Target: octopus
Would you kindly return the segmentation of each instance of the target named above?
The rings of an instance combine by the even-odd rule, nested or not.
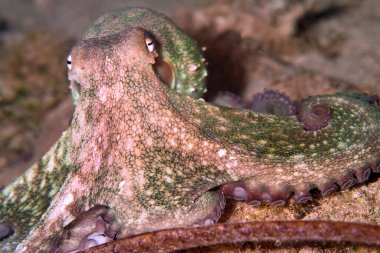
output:
[[[293,115],[278,115],[213,105],[200,98],[206,90],[203,80],[206,76],[205,61],[195,42],[184,34],[170,19],[149,9],[133,8],[113,11],[100,17],[72,49],[67,59],[68,73],[73,100],[76,107],[71,124],[54,145],[40,160],[16,180],[0,192],[0,247],[3,252],[77,252],[105,243],[104,249],[117,250],[111,240],[140,237],[128,250],[140,251],[136,247],[167,239],[176,233],[177,245],[194,246],[194,240],[181,236],[190,234],[204,245],[218,242],[250,240],[255,241],[258,232],[270,237],[270,231],[281,228],[285,231],[294,231],[301,226],[294,238],[314,240],[327,230],[338,235],[343,231],[351,231],[351,241],[379,245],[379,226],[369,225],[359,228],[351,224],[332,224],[320,222],[223,224],[211,225],[218,221],[225,206],[225,198],[232,198],[256,205],[266,202],[275,205],[284,205],[290,197],[301,203],[309,201],[312,197],[310,190],[316,188],[325,196],[339,189],[347,189],[358,183],[366,181],[372,173],[380,173],[380,111],[377,98],[366,95],[345,93],[310,97],[298,104]],[[280,99],[289,107],[283,97],[272,93],[270,100]],[[153,231],[153,237],[137,235]],[[169,245],[166,250],[181,249]]]

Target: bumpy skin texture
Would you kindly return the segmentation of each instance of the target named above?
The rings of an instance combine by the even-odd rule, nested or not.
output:
[[[0,195],[0,200],[1,204],[0,211],[0,222],[6,225],[11,225],[14,233],[5,240],[0,240],[0,248],[2,252],[12,252],[18,244],[25,238],[32,228],[39,220],[49,206],[53,198],[60,189],[68,174],[73,168],[69,161],[69,154],[68,150],[71,142],[71,131],[69,128],[48,152],[25,173],[14,181],[14,182],[3,189]]]
[[[17,246],[16,252],[45,252],[57,248],[66,253],[79,248],[82,238],[93,232],[87,227],[82,231],[79,224],[96,223],[95,231],[100,227],[119,238],[150,231],[215,222],[219,218],[224,201],[223,197],[215,188],[222,185],[223,195],[256,203],[265,201],[282,204],[292,191],[301,203],[311,188],[318,187],[324,192],[330,192],[336,181],[343,188],[352,185],[352,180],[363,181],[367,179],[370,171],[379,171],[378,161],[380,148],[380,110],[365,97],[343,94],[316,96],[304,101],[303,108],[311,108],[316,105],[328,106],[331,111],[331,118],[326,126],[316,131],[306,131],[295,117],[278,116],[215,106],[180,93],[167,87],[157,76],[153,68],[160,51],[150,50],[146,43],[151,35],[143,28],[131,27],[113,32],[101,32],[102,36],[85,39],[74,46],[71,52],[71,64],[69,78],[80,90],[72,124],[49,152],[23,176],[2,191],[0,217],[2,223],[14,226],[15,234],[0,242],[0,248],[4,251],[12,251]],[[151,34],[158,37],[161,33],[150,30]],[[152,15],[158,15],[153,12],[144,10]],[[195,72],[188,69],[189,74]]]
[[[155,35],[158,44],[160,55],[159,64],[162,61],[167,62],[173,72],[174,77],[172,82],[169,85],[171,88],[177,90],[186,95],[197,98],[201,97],[207,90],[204,81],[207,74],[205,66],[205,60],[198,48],[196,42],[183,33],[172,21],[163,15],[144,8],[133,8],[133,12],[130,8],[125,9],[120,9],[112,11],[103,15],[97,19],[85,34],[83,39],[87,39],[116,33],[121,31],[128,27],[141,27]]]

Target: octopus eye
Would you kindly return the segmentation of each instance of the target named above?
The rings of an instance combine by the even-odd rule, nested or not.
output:
[[[153,52],[155,48],[155,43],[154,39],[151,35],[147,34],[145,36],[145,43],[147,48],[149,52]]]
[[[72,66],[71,63],[72,65],[71,55],[68,55],[66,62],[67,63],[67,67],[70,71]]]

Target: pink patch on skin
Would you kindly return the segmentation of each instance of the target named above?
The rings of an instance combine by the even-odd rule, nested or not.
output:
[[[98,156],[94,159],[96,159],[94,170],[94,172],[98,172],[102,164],[102,158],[99,156]]]
[[[93,75],[95,75],[95,80],[99,80],[101,78],[100,73],[97,72]]]
[[[58,220],[65,216],[67,213],[67,209],[80,195],[87,191],[88,188],[82,183],[78,176],[76,176],[70,180],[70,188],[69,186],[70,191],[69,193],[65,192],[61,192],[61,196],[60,198],[56,198],[56,203],[52,203],[54,204],[50,205],[55,207],[50,214],[49,217],[50,220]],[[66,197],[70,195],[71,195],[70,199]],[[78,193],[80,194],[75,194]]]
[[[196,71],[198,67],[194,64],[191,64],[189,68],[189,71],[192,72]]]
[[[156,117],[152,115],[149,116],[149,121],[151,124],[155,124],[156,122]]]
[[[106,86],[102,86],[101,88],[100,86],[99,92],[99,96],[98,94],[99,100],[103,103],[105,103],[107,99],[107,88]]]
[[[111,60],[107,57],[106,62],[105,64],[108,72],[112,73],[112,72],[114,69],[114,67]]]
[[[133,146],[133,142],[132,138],[128,138],[126,144],[127,150],[131,150]]]
[[[151,146],[153,144],[153,140],[152,137],[148,136],[150,137],[147,137],[147,141],[146,139],[147,145]]]
[[[112,165],[114,161],[113,159],[113,155],[110,155],[108,158],[108,165]]]
[[[122,190],[124,196],[128,197],[129,198],[133,198],[134,196],[134,191],[132,185],[133,184],[130,184],[128,179],[132,178],[133,176],[131,172],[134,170],[129,167],[125,167],[121,170],[120,175],[121,177],[125,182],[120,190]]]
[[[114,99],[118,101],[119,100],[123,97],[124,93],[123,95],[123,86],[122,82],[118,81],[114,86],[114,91],[113,93]]]
[[[139,99],[142,104],[145,104],[146,102],[146,100],[144,96],[140,96]]]

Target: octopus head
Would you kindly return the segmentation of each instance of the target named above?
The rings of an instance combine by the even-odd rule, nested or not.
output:
[[[150,33],[141,28],[133,27],[114,34],[84,40],[75,45],[67,58],[68,76],[74,104],[76,104],[83,94],[90,94],[94,95],[94,92],[102,90],[101,88],[107,86],[115,90],[113,86],[119,82],[128,83],[124,80],[131,80],[139,78],[137,75],[155,63],[158,56],[155,39]],[[84,96],[85,100],[89,96]]]
[[[80,42],[74,46],[68,58],[68,76],[71,83],[71,87],[76,108],[72,122],[72,137],[75,150],[80,150],[92,148],[99,153],[103,149],[109,148],[107,143],[114,139],[119,139],[125,131],[132,131],[130,122],[136,121],[137,106],[144,103],[142,94],[151,89],[152,83],[158,79],[154,71],[153,66],[158,56],[154,37],[144,29],[134,27],[109,35],[88,39]],[[161,85],[161,83],[157,82],[154,84]]]

